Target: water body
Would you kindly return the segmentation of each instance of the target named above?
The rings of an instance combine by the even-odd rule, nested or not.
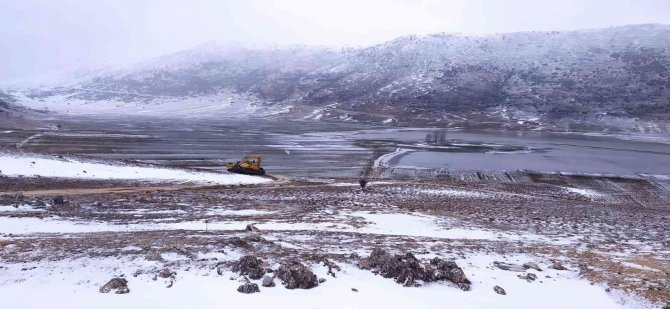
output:
[[[454,170],[503,171],[525,170],[587,174],[607,174],[625,176],[634,176],[644,174],[670,175],[670,144],[659,142],[624,140],[612,137],[534,132],[451,132],[447,134],[453,138],[465,141],[509,145],[517,145],[528,147],[529,151],[518,151],[504,152],[492,151],[480,153],[463,152],[415,151],[405,152],[390,162],[391,166],[400,167],[436,168]]]
[[[259,120],[223,120],[215,122],[162,120],[86,119],[57,120],[62,127],[58,130],[20,130],[13,128],[0,128],[0,147],[10,151],[23,150],[68,155],[81,155],[106,159],[134,160],[153,164],[223,170],[225,161],[234,161],[249,153],[261,153],[266,156],[265,167],[269,172],[294,176],[335,177],[355,177],[378,155],[391,152],[397,148],[407,147],[411,149],[385,162],[391,167],[420,168],[477,171],[503,171],[525,170],[587,174],[636,175],[647,174],[670,175],[670,139],[649,140],[647,136],[624,139],[616,137],[530,131],[478,131],[448,130],[444,138],[448,144],[470,144],[512,147],[515,151],[497,151],[493,149],[481,151],[450,150],[415,146],[425,144],[426,136],[437,132],[436,128],[390,128],[374,127],[357,124],[333,124],[309,122],[275,122]]]

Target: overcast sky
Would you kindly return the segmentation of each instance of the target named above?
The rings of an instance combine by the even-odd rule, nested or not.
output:
[[[207,41],[320,45],[335,46],[364,46],[389,40],[402,35],[443,32],[458,33],[488,33],[537,30],[562,30],[592,28],[641,23],[657,23],[670,24],[670,0],[374,0],[339,0],[329,1],[307,0],[0,0],[0,80],[16,79],[87,64],[94,64],[137,61],[189,48]]]

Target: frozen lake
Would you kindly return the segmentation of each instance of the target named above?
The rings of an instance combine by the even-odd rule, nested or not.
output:
[[[271,173],[299,176],[342,177],[356,177],[376,156],[392,152],[398,148],[407,150],[388,159],[387,166],[394,167],[429,168],[475,171],[501,171],[526,170],[576,173],[626,175],[655,174],[670,175],[670,138],[622,137],[528,131],[469,131],[454,129],[445,132],[435,128],[389,128],[371,127],[358,124],[332,124],[313,122],[286,122],[223,120],[219,122],[155,119],[144,121],[133,119],[102,119],[79,118],[73,119],[51,120],[61,126],[59,130],[19,130],[0,126],[0,147],[10,150],[20,149],[58,154],[81,155],[107,159],[134,160],[162,165],[194,167],[222,171],[224,162],[237,160],[245,154],[262,153],[266,156],[265,167]],[[437,147],[426,144],[426,136],[440,131],[445,144]]]

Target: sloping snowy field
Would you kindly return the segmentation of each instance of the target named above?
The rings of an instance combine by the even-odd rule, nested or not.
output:
[[[201,172],[166,168],[133,166],[129,165],[96,163],[64,158],[54,158],[32,155],[0,153],[0,173],[5,176],[48,177],[105,180],[142,180],[160,182],[183,182],[226,185],[266,183],[272,180],[265,178],[245,175],[222,173]]]
[[[101,100],[95,101],[71,98],[70,96],[58,95],[40,99],[33,99],[20,93],[16,93],[19,104],[32,109],[54,112],[60,114],[81,116],[82,115],[96,115],[132,117],[142,116],[159,117],[176,117],[180,119],[191,118],[230,118],[254,116],[269,116],[287,112],[292,107],[283,105],[269,106],[261,104],[258,100],[251,96],[235,94],[227,91],[223,91],[215,94],[200,96],[170,97],[139,97],[129,102],[113,100]],[[116,95],[134,95],[130,94],[113,92],[105,94]],[[88,90],[78,89],[86,94]]]
[[[242,294],[235,290],[243,281],[230,271],[218,275],[214,268],[190,268],[188,259],[181,259],[182,266],[170,268],[177,273],[173,286],[167,289],[165,279],[154,280],[157,272],[164,266],[159,262],[136,259],[78,259],[53,262],[5,264],[0,281],[0,298],[7,308],[43,308],[65,303],[70,308],[225,308],[241,307],[252,308],[508,308],[649,308],[649,304],[622,296],[609,294],[601,287],[579,278],[575,271],[560,271],[548,270],[536,272],[538,279],[531,283],[516,277],[520,273],[501,270],[492,266],[493,261],[504,258],[496,255],[476,255],[457,261],[473,282],[471,291],[465,292],[447,283],[436,283],[418,288],[408,288],[352,265],[342,265],[342,269],[335,278],[327,275],[327,267],[315,264],[311,268],[317,276],[327,281],[310,290],[286,290],[277,278],[277,287],[260,287],[260,294]],[[97,289],[113,277],[123,275],[128,279],[129,295],[100,294]],[[523,262],[533,259],[527,256],[521,255],[508,259],[513,262]],[[237,259],[239,254],[231,252],[227,255],[219,256],[220,260]],[[506,295],[497,295],[492,288],[497,285],[505,289]],[[154,269],[146,273],[131,275],[139,269]]]

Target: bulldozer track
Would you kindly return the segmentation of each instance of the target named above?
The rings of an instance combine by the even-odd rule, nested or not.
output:
[[[273,179],[274,181],[269,183],[248,185],[231,185],[225,186],[221,185],[185,184],[166,185],[160,186],[155,185],[139,186],[128,186],[97,188],[78,188],[56,189],[48,189],[21,191],[24,196],[85,195],[108,194],[122,194],[142,192],[174,191],[185,190],[219,190],[223,191],[232,190],[267,190],[308,188],[329,187],[334,185],[330,183],[292,184],[292,179],[284,175],[272,175],[264,177]],[[571,199],[567,199],[549,195],[537,194],[525,194],[482,189],[480,188],[475,191],[509,197],[518,197],[526,199],[554,200],[564,200],[568,201]],[[416,184],[422,182],[412,181],[394,181],[393,184]],[[443,187],[454,189],[461,189],[459,186],[443,185]],[[15,191],[0,192],[0,195],[7,194],[15,194]],[[353,182],[349,184],[353,187],[357,187],[359,185]]]

